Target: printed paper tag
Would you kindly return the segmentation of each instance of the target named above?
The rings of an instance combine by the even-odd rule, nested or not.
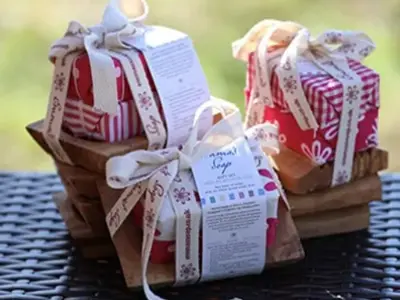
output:
[[[152,75],[164,112],[168,135],[167,143],[167,147],[178,146],[184,143],[187,139],[193,120],[196,109],[205,102],[210,100],[210,93],[205,75],[203,71],[192,43],[189,37],[177,31],[162,27],[152,27],[145,35],[147,49],[143,52]],[[212,111],[208,109],[207,113],[204,113],[200,122],[200,135],[202,135],[212,126]]]
[[[267,215],[266,195],[249,146],[244,138],[240,138],[231,144],[200,159],[192,168],[200,196],[203,210],[202,229],[202,281],[206,281],[251,274],[261,273],[265,264],[266,246],[265,222]]]

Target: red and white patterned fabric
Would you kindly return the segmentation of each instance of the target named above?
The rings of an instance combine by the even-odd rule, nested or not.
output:
[[[89,58],[87,53],[83,53],[74,59],[68,89],[63,120],[63,126],[65,130],[78,137],[92,139],[109,142],[115,142],[131,138],[140,135],[144,133],[142,123],[126,77],[123,71],[121,64],[117,59],[113,58],[115,69],[118,99],[118,109],[116,114],[114,115],[97,111],[93,108],[94,99],[93,94],[93,86]],[[144,68],[152,90],[157,102],[160,113],[162,115],[161,105],[157,94],[151,74],[147,66],[144,56],[140,52],[139,57]]]
[[[339,81],[327,74],[319,74],[300,72],[300,78],[303,90],[313,113],[320,127],[315,134],[313,130],[302,131],[289,109],[279,85],[278,78],[274,71],[276,66],[272,66],[272,75],[270,79],[271,91],[273,99],[274,107],[264,106],[264,120],[276,124],[279,128],[279,136],[280,142],[289,148],[308,157],[318,164],[323,164],[334,159],[341,111],[343,100],[343,88]],[[358,124],[358,133],[356,137],[355,152],[361,151],[377,146],[377,123],[379,104],[379,88],[380,78],[378,73],[354,60],[348,60],[349,67],[360,76],[363,82],[363,91]],[[252,92],[255,87],[255,66],[254,51],[248,57],[245,94],[247,104]]]

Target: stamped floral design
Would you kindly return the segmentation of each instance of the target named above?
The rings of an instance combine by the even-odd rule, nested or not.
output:
[[[194,264],[191,263],[187,264],[182,264],[180,270],[180,277],[184,279],[185,280],[187,280],[194,276],[195,276],[196,268],[192,265]]]
[[[360,92],[357,86],[355,85],[353,86],[349,86],[347,91],[346,94],[346,101],[352,104],[352,102],[357,100],[360,93]]]
[[[321,165],[327,162],[327,161],[330,157],[332,155],[333,151],[330,147],[323,148],[320,141],[316,140],[312,142],[311,149],[310,149],[308,145],[304,143],[301,144],[301,148],[304,154],[305,155],[317,164]]]
[[[55,75],[54,82],[54,89],[61,92],[63,91],[66,83],[66,79],[64,73],[62,72],[60,73]]]
[[[173,192],[175,199],[178,203],[185,204],[190,201],[190,192],[189,192],[183,187],[179,189],[177,188],[174,189]]]
[[[151,97],[148,94],[147,96],[147,92],[143,92],[138,94],[139,99],[139,103],[142,109],[148,110],[152,105]]]
[[[146,227],[151,229],[155,220],[155,213],[152,207],[148,211],[146,211],[144,219],[145,221],[145,225]]]
[[[293,76],[288,76],[290,77],[285,77],[283,78],[284,88],[287,93],[289,93],[293,94],[297,88],[297,84],[296,81]]]

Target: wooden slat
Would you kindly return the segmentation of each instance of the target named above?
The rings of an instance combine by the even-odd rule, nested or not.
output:
[[[285,189],[294,194],[306,194],[316,190],[322,190],[330,187],[332,179],[333,167],[332,162],[319,166],[306,157],[295,152],[287,148],[282,148],[279,154],[272,157],[273,164]],[[352,175],[352,181],[358,179],[371,175],[388,168],[388,152],[381,149],[376,148],[356,153],[354,159]]]
[[[361,204],[363,205],[354,206],[337,210],[318,213],[314,214],[295,217],[294,220],[300,235],[301,239],[325,236],[356,231],[368,228],[369,224],[369,208],[368,204]]]
[[[288,194],[288,199],[292,209],[291,213],[295,217],[310,214],[314,215],[321,212],[334,210],[359,205],[366,204],[374,200],[380,200],[382,196],[382,186],[381,181],[378,175],[372,175],[337,187],[320,191],[316,191],[305,195]]]

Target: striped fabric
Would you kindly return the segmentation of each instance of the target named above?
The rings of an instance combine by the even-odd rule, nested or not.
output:
[[[343,88],[339,81],[327,74],[300,73],[301,80],[304,92],[316,119],[322,129],[326,127],[331,121],[337,118],[341,111],[343,98]],[[379,106],[379,74],[356,61],[349,60],[349,67],[358,74],[364,82],[363,93],[362,97],[363,101],[360,108],[360,114],[364,115],[370,108]],[[289,112],[289,107],[283,96],[283,92],[280,88],[278,78],[275,72],[275,66],[272,66],[271,90],[275,106],[284,112]],[[246,85],[245,92],[246,102],[250,97],[251,91],[254,87],[255,81],[255,74],[254,53],[250,53],[247,68]]]
[[[111,143],[127,139],[144,134],[144,131],[140,117],[128,83],[119,61],[113,58],[116,72],[116,79],[118,98],[118,112],[114,117],[104,113],[93,110],[93,98],[91,72],[89,59],[87,53],[81,53],[73,62],[65,108],[63,123],[63,129],[77,137],[105,141]],[[155,86],[143,55],[139,55],[148,78],[150,86],[153,89],[160,112],[162,112],[161,104],[155,90]]]
[[[128,139],[141,134],[143,130],[139,115],[133,100],[127,101],[120,101],[118,107],[118,112],[114,117],[107,114],[95,112],[91,106],[86,104],[81,100],[67,99],[66,102],[64,114],[63,124],[74,136],[110,142],[114,142]]]

